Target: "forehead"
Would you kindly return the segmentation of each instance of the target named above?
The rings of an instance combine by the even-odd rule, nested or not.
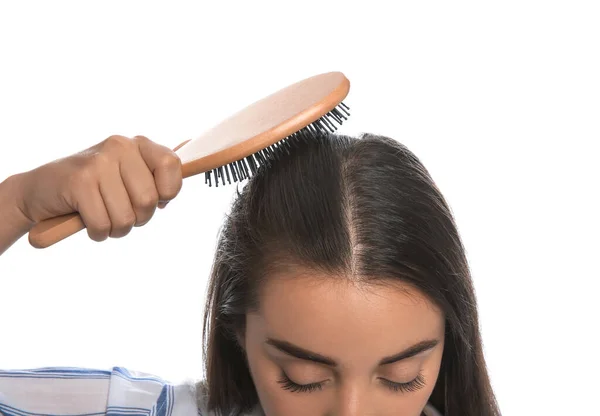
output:
[[[317,274],[292,275],[268,278],[261,290],[259,310],[251,320],[249,316],[247,331],[256,330],[263,336],[278,338],[342,360],[347,352],[347,359],[361,359],[360,355],[390,355],[425,339],[441,339],[444,333],[444,318],[440,310],[420,291],[407,284],[390,281],[383,283],[357,282],[341,277],[335,277]]]

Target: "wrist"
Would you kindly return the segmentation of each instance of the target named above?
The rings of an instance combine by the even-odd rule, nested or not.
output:
[[[3,221],[7,221],[13,227],[25,233],[31,229],[35,223],[25,214],[25,210],[23,194],[23,190],[25,186],[25,174],[21,173],[10,176],[4,182],[0,182],[0,213],[2,213]]]

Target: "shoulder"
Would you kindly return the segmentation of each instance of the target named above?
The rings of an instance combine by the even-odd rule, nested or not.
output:
[[[106,402],[110,388],[111,371],[82,368],[66,367],[43,367],[45,368],[10,370],[0,370],[0,414],[10,409],[24,413],[30,412],[55,414],[71,412],[74,414],[104,412],[106,408]]]
[[[102,414],[119,409],[118,413],[141,412],[154,415],[158,410],[165,409],[164,416],[185,416],[198,414],[196,403],[194,384],[189,382],[173,384],[153,374],[130,370],[123,367],[114,367],[110,370],[67,367],[47,367],[27,370],[0,370],[0,414],[11,409],[22,414],[36,413],[49,415],[68,414]]]

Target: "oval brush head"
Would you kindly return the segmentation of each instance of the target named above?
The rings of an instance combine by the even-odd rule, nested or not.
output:
[[[183,164],[183,176],[186,177],[200,173],[206,173],[206,183],[212,186],[212,177],[216,184],[246,179],[280,152],[290,150],[291,141],[302,139],[309,139],[318,129],[327,132],[334,132],[349,115],[349,108],[341,101],[347,96],[349,89],[349,80],[341,72],[331,72],[311,77],[291,85],[252,104],[218,124],[195,139],[180,145],[176,151]]]
[[[248,179],[263,167],[268,169],[269,161],[276,159],[282,152],[291,153],[294,142],[298,140],[310,140],[319,131],[331,133],[349,117],[349,108],[342,101],[348,94],[350,85],[349,80],[340,72],[329,72],[305,79],[280,90],[246,107],[223,121],[196,138],[184,142],[174,149],[182,163],[182,174],[184,178],[205,172],[205,183],[212,187],[213,179],[216,186]],[[42,221],[36,225],[29,231],[29,241],[32,246],[38,248],[48,247],[86,227],[77,212]]]

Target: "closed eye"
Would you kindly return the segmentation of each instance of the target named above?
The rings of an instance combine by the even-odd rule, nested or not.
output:
[[[283,370],[281,376],[281,377],[278,381],[279,384],[281,384],[283,389],[288,390],[292,392],[299,393],[308,393],[323,389],[324,381],[306,384],[299,384],[291,380]]]
[[[396,382],[383,378],[378,378],[384,385],[390,389],[395,392],[413,392],[419,390],[425,386],[425,380],[423,374],[419,372],[419,375],[412,380],[408,382],[404,383],[400,383]]]

